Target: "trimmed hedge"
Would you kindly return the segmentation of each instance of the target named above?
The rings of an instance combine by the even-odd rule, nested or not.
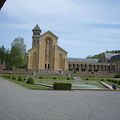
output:
[[[18,78],[18,81],[23,82],[24,80],[20,75]]]
[[[13,75],[12,80],[16,80],[16,77],[14,76]]]
[[[72,84],[70,83],[54,83],[53,85],[53,89],[58,90],[71,90]]]
[[[26,83],[29,84],[34,84],[34,82],[33,78],[28,78]]]
[[[118,81],[118,85],[120,85],[120,81]]]
[[[114,78],[120,78],[120,77],[119,73],[118,75],[115,75]]]
[[[66,80],[70,80],[70,77],[67,77]]]
[[[56,80],[58,78],[54,77],[52,78]]]
[[[42,76],[39,76],[39,79],[42,79]]]

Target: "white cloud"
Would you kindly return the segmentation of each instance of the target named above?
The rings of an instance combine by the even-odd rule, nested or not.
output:
[[[71,0],[43,0],[45,1],[41,0],[31,0],[33,1],[27,0],[11,0],[13,1],[8,0],[5,7],[5,12],[11,15],[19,17],[26,17],[33,16],[33,19],[35,14],[35,16],[40,15],[49,15],[49,16],[54,14],[55,15],[59,15],[63,16],[68,15],[75,14],[77,8],[78,10],[79,8],[80,7]],[[25,15],[27,16],[24,16]]]

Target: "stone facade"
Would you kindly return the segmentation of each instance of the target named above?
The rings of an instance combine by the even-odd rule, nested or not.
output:
[[[32,47],[28,52],[28,69],[37,70],[55,70],[53,71],[60,70],[64,71],[68,70],[70,71],[89,72],[109,72],[107,73],[116,72],[120,72],[120,55],[118,54],[108,53],[104,53],[104,55],[102,59],[91,59],[71,58],[67,58],[67,52],[59,46],[58,45],[58,38],[55,34],[50,31],[44,32],[46,33],[41,34],[41,30],[37,24],[32,31],[33,31],[32,42]]]
[[[48,31],[44,33],[41,36],[41,30],[37,24],[34,29],[31,31],[33,31],[32,42],[32,47],[28,52],[28,69],[43,70],[47,69],[48,70],[66,70],[68,69],[67,58],[67,52],[59,46],[58,45],[58,37],[50,31]]]

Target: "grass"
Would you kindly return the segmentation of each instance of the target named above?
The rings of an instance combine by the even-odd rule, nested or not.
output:
[[[108,79],[115,80],[120,80],[120,79],[113,78],[101,77],[82,77],[83,80],[89,79],[86,81],[101,81],[101,80],[106,83],[110,85],[114,85],[113,84],[120,88],[120,85],[116,84],[118,83],[109,82]]]
[[[25,81],[21,82],[16,80],[8,79],[10,78],[1,77],[3,78],[10,81],[22,86],[28,89],[37,90],[48,90],[50,88],[47,87],[34,84],[27,84]],[[13,76],[12,74],[11,76]]]
[[[68,80],[72,80],[72,77],[64,76],[54,76],[46,75],[42,75],[37,78],[39,78],[45,80],[67,80],[67,78],[71,78]]]

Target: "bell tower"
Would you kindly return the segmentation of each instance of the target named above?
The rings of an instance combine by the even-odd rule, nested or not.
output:
[[[41,31],[40,26],[39,28],[38,24],[33,28],[32,33],[33,31],[32,42],[32,47],[34,47],[38,45],[39,43],[39,42]]]

